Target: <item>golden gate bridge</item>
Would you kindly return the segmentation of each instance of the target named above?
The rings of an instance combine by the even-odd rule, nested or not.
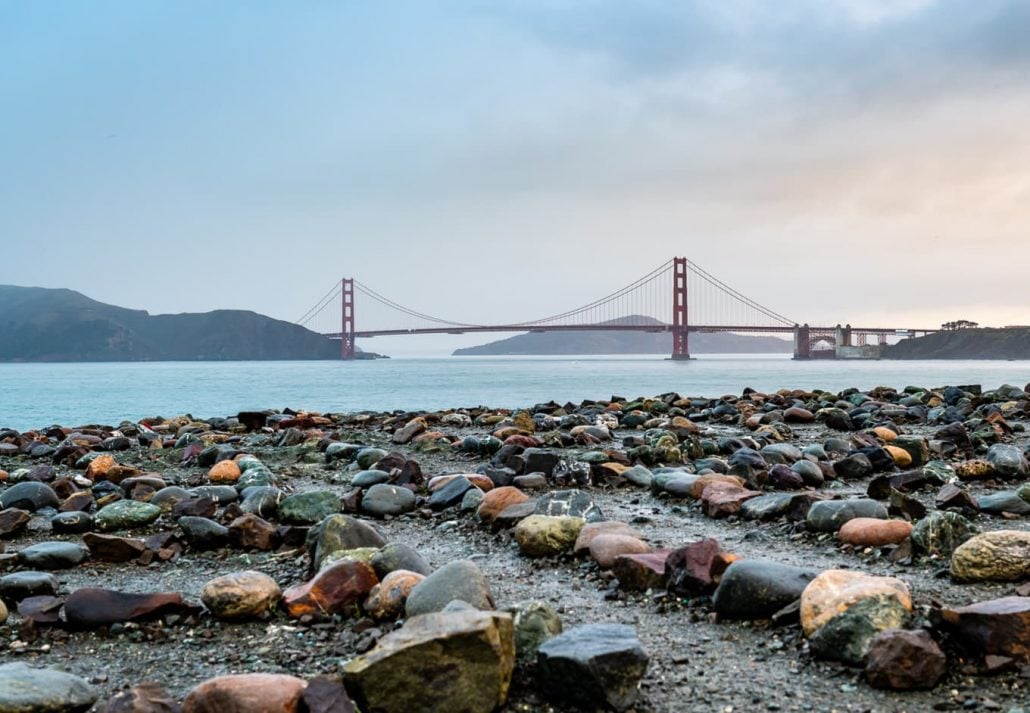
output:
[[[876,354],[867,347],[886,344],[889,336],[908,337],[939,331],[925,328],[818,326],[804,325],[756,302],[683,257],[676,257],[622,288],[580,307],[532,320],[499,324],[478,324],[439,318],[400,304],[353,278],[343,278],[296,323],[341,341],[341,359],[356,359],[356,339],[380,336],[506,332],[601,331],[672,333],[672,360],[690,360],[689,339],[690,333],[711,332],[793,334],[795,359],[835,358]]]

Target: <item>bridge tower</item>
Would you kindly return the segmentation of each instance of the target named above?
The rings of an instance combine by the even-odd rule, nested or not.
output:
[[[811,358],[811,338],[809,325],[807,323],[803,325],[795,325],[794,332],[794,360],[806,360]]]
[[[355,358],[355,324],[353,279],[343,278],[341,282],[342,317],[341,332],[341,360],[351,360]]]
[[[671,358],[675,360],[690,360],[688,339],[689,331],[687,287],[687,259],[682,257],[676,257],[674,261],[673,288],[673,323],[672,327],[673,341],[673,352]]]

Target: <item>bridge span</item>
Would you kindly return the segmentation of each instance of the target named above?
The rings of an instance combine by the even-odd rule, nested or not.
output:
[[[343,278],[297,322],[341,342],[341,359],[355,359],[357,338],[435,334],[598,331],[666,333],[672,334],[672,360],[690,360],[689,337],[690,333],[713,332],[792,334],[795,359],[874,358],[890,337],[912,337],[939,331],[927,328],[820,326],[798,323],[746,297],[685,258],[677,257],[623,288],[579,308],[535,320],[501,324],[473,324],[439,318],[405,307],[351,278]],[[366,306],[362,304],[362,321],[359,328],[356,296],[366,298],[369,315],[365,316]]]

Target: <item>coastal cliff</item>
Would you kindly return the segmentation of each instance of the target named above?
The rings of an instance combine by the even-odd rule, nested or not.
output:
[[[1030,359],[1030,327],[1007,327],[994,329],[985,328],[942,331],[921,337],[901,340],[898,344],[885,347],[881,355],[882,359]]]

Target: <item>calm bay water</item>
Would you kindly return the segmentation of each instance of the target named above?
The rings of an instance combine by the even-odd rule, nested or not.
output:
[[[988,389],[1007,383],[1023,386],[1030,378],[1030,361],[833,361],[795,362],[782,355],[705,355],[689,362],[673,362],[661,356],[603,357],[485,357],[399,358],[379,361],[82,363],[64,364],[0,364],[0,426],[22,430],[53,424],[115,423],[157,415],[226,416],[244,409],[285,408],[333,411],[424,409],[479,405],[519,407],[553,399],[559,402],[606,398],[614,394],[630,397],[675,391],[685,395],[710,396],[741,392],[747,386],[764,391],[786,388],[822,388],[836,391],[848,387],[965,384],[977,383]]]

